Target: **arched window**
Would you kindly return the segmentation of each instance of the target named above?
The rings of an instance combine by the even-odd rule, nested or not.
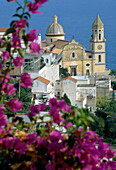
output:
[[[99,40],[101,40],[101,34],[99,34]]]
[[[91,65],[88,63],[85,65],[88,67]]]
[[[74,58],[75,57],[75,53],[73,51],[72,53],[72,57]]]
[[[86,75],[90,75],[90,70],[87,69],[86,71]]]
[[[101,59],[101,55],[98,55],[98,62],[99,62],[103,61]]]

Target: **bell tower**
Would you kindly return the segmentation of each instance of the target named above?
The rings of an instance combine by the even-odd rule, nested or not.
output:
[[[106,39],[104,37],[104,29],[103,24],[99,16],[98,14],[93,24],[92,25],[92,33],[90,41],[90,50],[93,54],[93,56],[95,60],[95,68],[94,73],[98,74],[100,73],[104,73],[105,71],[105,45]]]

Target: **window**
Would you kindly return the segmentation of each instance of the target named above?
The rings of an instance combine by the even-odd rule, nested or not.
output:
[[[98,62],[101,62],[101,55],[99,55],[98,58]]]
[[[86,65],[87,67],[91,65],[89,64],[88,62]]]
[[[73,51],[72,53],[72,57],[74,58],[75,57],[75,53]]]
[[[59,95],[60,95],[60,92],[56,93]]]
[[[51,41],[52,43],[52,38]]]
[[[46,63],[48,63],[48,61],[50,60],[46,59]]]
[[[88,70],[86,70],[86,75],[90,75],[90,71]]]
[[[75,67],[71,67],[71,76],[76,76],[76,65]]]
[[[101,40],[101,34],[99,34],[99,40]]]
[[[90,54],[88,58],[92,58],[92,56]]]

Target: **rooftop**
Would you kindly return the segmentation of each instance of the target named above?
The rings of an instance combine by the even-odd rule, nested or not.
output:
[[[69,76],[70,77],[66,77],[61,80],[67,80],[68,79],[74,82],[77,82],[77,80]]]
[[[39,81],[43,82],[43,83],[48,85],[50,82],[50,81],[40,76],[35,79],[34,80],[38,79]]]

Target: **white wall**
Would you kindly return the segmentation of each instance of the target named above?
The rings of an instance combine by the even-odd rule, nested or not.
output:
[[[47,79],[52,83],[55,84],[55,81],[58,80],[59,80],[59,65],[47,65],[39,71],[39,76],[41,76]]]
[[[76,82],[72,81],[68,79],[62,81],[63,85],[62,83],[63,91],[62,97],[64,93],[66,93],[71,102],[72,105],[75,105],[76,101]]]
[[[76,99],[80,98],[81,97],[86,97],[90,95],[93,95],[91,96],[96,97],[96,88],[94,85],[93,87],[89,86],[85,87],[87,86],[79,87],[77,85],[76,94]]]
[[[36,80],[33,81],[32,92],[36,93],[37,92],[47,92],[47,84],[44,83],[36,79]]]

